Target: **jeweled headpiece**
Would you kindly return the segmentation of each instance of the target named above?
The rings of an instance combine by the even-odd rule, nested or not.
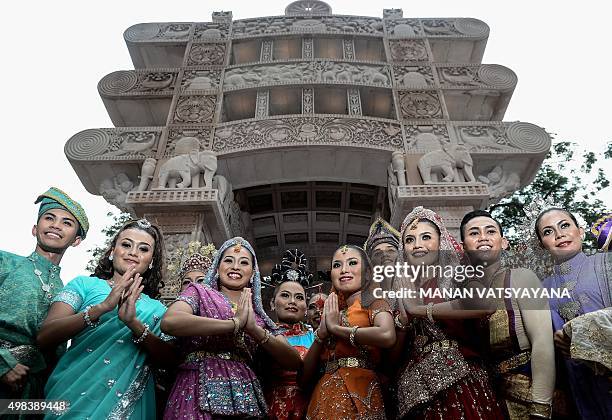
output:
[[[142,230],[151,228],[152,225],[151,224],[146,218],[142,218],[136,221],[136,222],[139,228],[144,229]]]
[[[168,277],[171,282],[171,292],[179,292],[182,280],[186,274],[192,271],[200,271],[206,274],[216,254],[216,250],[214,244],[202,244],[198,241],[194,241],[189,243],[186,247],[181,246],[167,256],[168,263]]]
[[[340,251],[342,254],[346,254],[346,251],[347,253],[349,248],[346,244],[340,247]]]
[[[309,285],[313,275],[307,271],[308,261],[304,253],[297,249],[289,249],[291,250],[286,250],[280,264],[276,264],[272,270],[271,277],[274,287],[287,281],[294,281],[299,282],[302,286],[306,287]]]
[[[607,252],[610,250],[610,246],[612,239],[612,213],[603,216],[596,220],[591,227],[591,233],[597,238],[598,250],[602,252]]]
[[[386,243],[390,244],[396,248],[399,248],[399,232],[391,226],[391,225],[381,218],[377,218],[370,228],[369,235],[364,244],[364,248],[367,254],[370,255],[376,246],[382,243]]]

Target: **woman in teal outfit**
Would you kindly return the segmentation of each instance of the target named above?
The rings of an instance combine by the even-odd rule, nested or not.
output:
[[[69,410],[47,415],[47,418],[79,418],[150,419],[155,417],[154,384],[150,364],[165,365],[172,363],[173,347],[160,338],[159,322],[166,309],[158,299],[163,259],[163,238],[157,227],[143,219],[127,223],[114,238],[110,247],[103,256],[91,277],[80,276],[71,281],[56,297],[38,335],[38,345],[46,349],[71,338],[71,345],[52,373],[45,388],[45,397],[50,400],[65,400],[70,402]]]

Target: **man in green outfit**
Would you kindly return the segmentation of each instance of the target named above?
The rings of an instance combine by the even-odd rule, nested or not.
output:
[[[46,379],[47,359],[36,346],[36,336],[40,325],[45,318],[53,297],[63,288],[59,264],[65,252],[69,247],[79,245],[86,235],[89,225],[87,217],[81,205],[57,188],[52,187],[36,199],[35,204],[40,203],[37,222],[32,229],[32,234],[36,239],[36,250],[26,257],[0,250],[0,399],[43,398],[44,383]]]

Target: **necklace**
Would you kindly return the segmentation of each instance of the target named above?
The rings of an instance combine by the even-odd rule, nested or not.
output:
[[[53,295],[52,295],[51,291],[54,286],[52,283],[45,283],[42,278],[42,271],[39,270],[34,260],[35,259],[30,259],[34,267],[34,273],[38,278],[41,284],[41,288],[45,294],[46,298],[48,299],[52,299]]]

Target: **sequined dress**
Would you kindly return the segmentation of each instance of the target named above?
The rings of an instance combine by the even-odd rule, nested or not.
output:
[[[269,372],[266,376],[265,387],[265,394],[269,409],[269,418],[280,420],[295,420],[304,419],[309,401],[309,395],[304,392],[297,384],[297,372],[284,370],[278,366],[272,366]],[[277,325],[287,339],[290,345],[298,351],[303,360],[314,340],[314,335],[312,329],[304,323],[297,323],[292,325],[282,324]]]
[[[98,419],[102,418],[121,419],[150,419],[155,417],[155,403],[154,382],[150,367],[147,363],[147,354],[141,347],[133,343],[133,333],[118,317],[117,308],[112,311],[104,314],[100,317],[98,326],[94,328],[86,327],[72,339],[70,348],[60,359],[45,387],[45,398],[49,400],[70,400],[70,410],[54,414],[50,413],[44,418],[53,419]],[[106,281],[95,277],[79,276],[69,282],[61,292],[54,298],[54,302],[62,302],[71,306],[76,313],[84,311],[87,306],[101,303],[112,290]],[[140,298],[136,303],[136,316],[142,322],[148,324],[152,333],[160,337],[160,321],[167,308],[161,303],[142,293]]]
[[[318,419],[322,420],[335,419],[351,420],[356,419],[385,419],[384,403],[379,378],[374,369],[380,363],[380,352],[378,348],[367,346],[354,347],[348,340],[336,339],[330,348],[326,349],[322,355],[322,361],[326,367],[326,371],[315,387],[308,408],[307,419]],[[341,313],[344,326],[350,326],[369,327],[373,325],[373,317],[382,310],[390,311],[388,303],[376,300],[368,309],[362,307],[360,299],[356,299],[354,303]]]
[[[258,345],[246,335],[241,342],[236,342],[233,333],[223,335],[188,337],[178,338],[178,344],[185,361],[179,366],[177,377],[170,394],[163,419],[211,419],[223,416],[236,416],[240,418],[263,418],[267,412],[267,407],[260,382],[253,370],[253,357]],[[230,301],[220,292],[207,285],[192,284],[177,298],[190,305],[195,315],[218,319],[231,319],[234,315]],[[267,328],[263,320],[256,313],[257,325]]]
[[[398,405],[397,417],[404,419],[504,419],[493,391],[489,379],[478,354],[474,349],[479,347],[469,321],[447,320],[433,323],[424,318],[413,318],[407,336],[407,360],[398,377],[395,388]],[[437,289],[437,281],[433,279],[422,285],[423,289]],[[443,299],[433,298],[426,298],[425,303],[440,303]]]

